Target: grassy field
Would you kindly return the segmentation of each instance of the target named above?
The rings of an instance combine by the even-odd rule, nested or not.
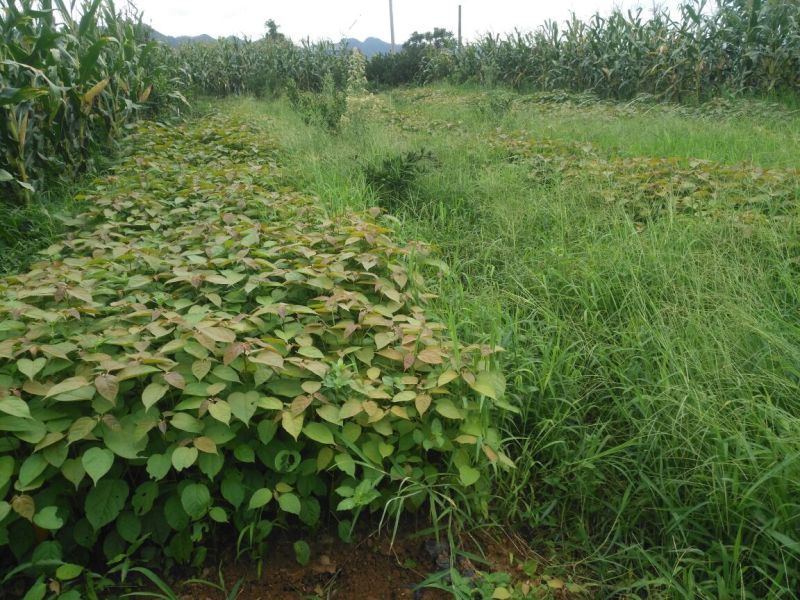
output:
[[[380,204],[396,218],[396,235],[432,243],[451,270],[437,281],[435,310],[460,341],[502,344],[510,398],[520,411],[503,422],[503,432],[518,468],[495,476],[492,514],[497,525],[514,524],[542,552],[550,545],[580,573],[590,573],[598,598],[613,594],[689,598],[795,598],[800,548],[800,395],[800,252],[798,215],[800,114],[756,101],[719,102],[699,108],[664,105],[599,103],[587,98],[433,87],[406,90],[352,100],[346,121],[338,135],[305,125],[285,101],[226,100],[213,106],[256,125],[278,145],[285,184],[314,193],[332,215]]]

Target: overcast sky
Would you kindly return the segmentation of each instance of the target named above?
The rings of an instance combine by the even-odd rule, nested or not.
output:
[[[305,38],[338,40],[344,37],[365,38],[371,36],[390,41],[388,0],[134,0],[135,5],[144,12],[145,21],[161,33],[174,36],[208,34],[215,37],[231,35],[261,37],[266,19],[276,20],[281,31],[296,41]],[[397,43],[405,41],[413,31],[427,31],[440,26],[456,32],[458,4],[463,5],[463,34],[467,39],[488,31],[499,33],[534,29],[548,19],[565,20],[572,10],[581,17],[587,17],[597,11],[603,14],[615,7],[627,8],[641,6],[648,12],[654,4],[649,0],[393,0]],[[675,7],[677,0],[658,0],[659,4]]]

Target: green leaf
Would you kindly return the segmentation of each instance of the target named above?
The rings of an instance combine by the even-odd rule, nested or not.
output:
[[[222,365],[218,365],[213,369],[212,374],[216,377],[224,381],[235,383],[240,383],[239,375],[234,369],[228,366]]]
[[[266,488],[262,488],[253,493],[249,503],[249,509],[257,509],[262,507],[266,505],[272,498],[272,493],[270,489]]]
[[[462,465],[458,467],[459,472],[459,476],[461,483],[465,486],[470,486],[477,482],[480,478],[480,472],[476,469],[468,465]]]
[[[170,425],[173,427],[180,430],[192,433],[201,433],[204,427],[202,422],[194,417],[186,413],[180,412],[171,417]]]
[[[33,518],[34,524],[43,529],[50,530],[59,530],[64,524],[64,520],[57,515],[58,507],[54,506],[48,506],[36,512]]]
[[[171,459],[173,467],[179,472],[192,466],[198,458],[198,450],[193,447],[179,447],[174,450]]]
[[[284,511],[295,515],[299,515],[301,510],[301,504],[299,499],[294,493],[284,493],[279,496],[278,500],[280,508]]]
[[[243,443],[238,445],[234,449],[234,456],[239,462],[248,463],[255,463],[255,453],[253,449],[248,445]]]
[[[31,419],[31,414],[28,404],[20,398],[12,396],[8,396],[0,399],[0,412],[8,414],[12,416]]]
[[[135,515],[140,516],[149,513],[158,497],[159,491],[158,483],[154,481],[146,481],[138,486],[133,495],[131,503]]]
[[[214,507],[209,510],[209,517],[214,521],[218,523],[227,523],[229,519],[224,509],[220,507]]]
[[[309,563],[311,555],[311,551],[310,547],[307,542],[301,540],[297,540],[293,545],[295,556],[297,561],[301,566],[305,566]]]
[[[110,470],[114,462],[114,454],[109,450],[97,447],[92,447],[82,455],[81,462],[85,471],[91,478],[95,484]]]
[[[225,424],[229,424],[232,413],[230,405],[225,400],[217,400],[219,401],[209,403],[208,408],[209,414],[215,419]]]
[[[71,377],[51,387],[45,396],[47,398],[57,396],[60,394],[71,392],[87,386],[89,382],[83,377]]]
[[[86,497],[84,506],[86,517],[89,522],[96,531],[115,520],[125,505],[129,491],[128,485],[124,481],[116,479],[102,479],[94,488],[90,489]]]
[[[185,511],[192,519],[197,520],[203,517],[211,506],[211,495],[208,487],[202,484],[193,483],[185,486],[181,494],[181,503]]]
[[[0,523],[10,514],[11,510],[11,505],[6,501],[0,501]]]
[[[141,520],[132,512],[128,511],[122,513],[116,520],[115,524],[117,532],[123,540],[131,544],[135,543],[138,540],[142,530],[142,525]]]
[[[15,465],[15,459],[11,456],[0,456],[0,489],[6,486],[10,481],[14,471]]]
[[[461,410],[457,408],[449,398],[445,398],[438,401],[435,406],[436,411],[443,416],[450,419],[465,419],[464,415]]]
[[[320,359],[324,359],[323,353],[318,349],[312,346],[306,346],[298,349],[297,353],[304,357],[309,358]]]
[[[76,491],[80,483],[83,479],[86,473],[84,468],[80,459],[75,458],[75,459],[66,459],[61,467],[61,471],[64,477],[75,486]]]
[[[24,488],[28,486],[41,475],[48,466],[48,464],[42,455],[38,454],[33,454],[26,459],[21,465],[18,477],[19,485]]]
[[[153,454],[148,458],[146,468],[147,471],[150,476],[157,481],[163,479],[169,471],[172,464],[170,457],[171,456],[159,454]]]
[[[246,393],[237,392],[230,395],[227,398],[232,414],[247,425],[256,411],[259,396],[258,392],[251,391]]]
[[[67,581],[75,579],[83,572],[84,568],[80,565],[69,563],[65,563],[58,567],[55,574],[56,578],[62,581]]]
[[[47,586],[41,578],[36,582],[32,586],[23,597],[22,600],[44,600],[47,593]]]
[[[70,443],[84,439],[97,427],[98,423],[97,419],[89,417],[81,417],[74,421],[70,427],[67,438]]]
[[[206,475],[209,479],[213,480],[221,471],[225,463],[223,456],[219,453],[215,454],[201,453],[198,459],[198,466],[201,472]]]
[[[475,381],[469,385],[476,391],[495,400],[499,400],[505,393],[505,379],[501,373],[494,371],[482,371],[476,376]]]
[[[169,388],[168,386],[157,383],[150,383],[144,390],[142,394],[142,401],[146,409],[148,409],[161,399],[165,395]]]
[[[36,375],[47,365],[47,358],[41,357],[34,360],[32,360],[25,358],[19,359],[16,364],[19,371],[25,375],[28,379],[32,381]]]
[[[226,477],[222,482],[220,488],[223,497],[233,506],[238,509],[244,500],[245,494],[246,493],[244,487],[239,480],[233,477]]]
[[[265,446],[269,444],[274,437],[277,431],[277,424],[273,421],[264,419],[257,425],[257,432],[260,442]]]
[[[322,423],[309,423],[301,430],[305,435],[311,439],[319,443],[329,445],[334,445],[334,439],[331,430]]]

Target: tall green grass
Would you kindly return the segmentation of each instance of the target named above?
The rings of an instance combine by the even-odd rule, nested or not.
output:
[[[577,552],[601,585],[599,594],[691,598],[791,598],[796,594],[800,564],[800,415],[800,286],[798,282],[797,210],[787,219],[744,224],[734,218],[707,219],[670,214],[641,228],[621,206],[597,203],[598,188],[609,184],[584,177],[545,183],[531,180],[524,164],[508,164],[488,141],[498,127],[591,141],[611,152],[636,154],[658,150],[650,137],[655,130],[676,137],[692,129],[692,141],[660,150],[686,158],[698,155],[730,162],[753,159],[768,165],[796,164],[797,116],[782,114],[781,124],[732,113],[688,116],[671,107],[643,108],[635,115],[606,108],[522,103],[500,117],[474,110],[475,93],[438,89],[381,97],[381,110],[367,111],[334,137],[303,125],[283,103],[236,102],[223,107],[263,122],[282,147],[287,182],[317,193],[332,212],[378,202],[363,176],[363,166],[422,146],[432,151],[439,165],[417,178],[404,209],[397,212],[398,234],[435,244],[452,269],[440,282],[436,309],[461,340],[498,342],[505,346],[509,391],[522,413],[503,424],[517,469],[496,478],[495,518],[556,542],[565,553]],[[604,114],[596,128],[575,126],[594,112]],[[759,127],[768,132],[748,145],[743,140]]]

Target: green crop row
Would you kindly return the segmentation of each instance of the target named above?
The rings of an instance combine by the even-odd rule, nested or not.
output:
[[[258,136],[230,120],[207,119],[200,125],[166,128],[148,121],[127,144],[132,150],[86,200],[85,229],[45,251],[46,260],[25,273],[0,280],[0,488],[0,563],[25,566],[0,580],[6,590],[17,576],[47,574],[67,561],[69,573],[106,563],[199,564],[232,547],[258,558],[272,528],[332,525],[346,538],[360,512],[373,511],[396,517],[446,496],[446,505],[469,494],[471,500],[458,505],[486,511],[491,471],[507,464],[492,416],[502,406],[505,382],[496,368],[496,347],[461,344],[447,335],[447,326],[426,317],[423,271],[439,267],[419,248],[397,246],[374,215],[354,213],[331,219],[313,198],[274,190],[274,167]]]
[[[398,55],[373,57],[367,69],[372,83],[389,85],[447,80],[453,82],[474,82],[486,85],[509,85],[522,89],[592,91],[603,97],[625,99],[644,93],[675,101],[704,99],[725,93],[744,94],[766,94],[796,92],[800,86],[800,3],[795,0],[723,0],[713,9],[703,1],[682,3],[677,17],[661,9],[646,17],[641,10],[626,13],[618,10],[607,16],[597,14],[587,21],[574,17],[562,25],[551,20],[531,33],[518,32],[505,36],[487,34],[473,43],[458,47],[452,36],[440,31],[429,40],[420,35],[409,41]]]
[[[215,96],[250,94],[255,95],[280,95],[288,85],[295,85],[300,91],[321,92],[326,78],[332,78],[337,89],[345,89],[348,81],[349,53],[346,48],[328,42],[295,44],[280,34],[274,33],[258,40],[226,38],[210,43],[195,43],[183,45],[175,51],[181,63],[185,64],[191,76],[194,89],[200,93]]]
[[[136,12],[118,12],[112,0],[86,0],[77,14],[61,0],[0,0],[0,194],[17,202],[28,199],[54,177],[68,175],[85,168],[93,152],[108,145],[130,119],[145,110],[154,110],[167,103],[182,99],[170,65],[173,60],[168,49],[147,39],[147,33]]]

